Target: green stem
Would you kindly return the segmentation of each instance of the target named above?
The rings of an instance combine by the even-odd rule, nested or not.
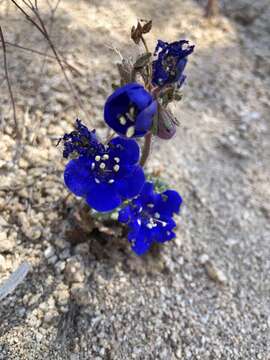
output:
[[[150,132],[146,134],[143,148],[142,153],[141,159],[140,161],[140,165],[143,167],[145,164],[149,156],[151,147],[152,133]]]

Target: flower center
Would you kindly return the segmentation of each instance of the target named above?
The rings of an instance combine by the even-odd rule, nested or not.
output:
[[[110,184],[114,183],[115,179],[114,180],[115,175],[119,172],[120,168],[120,158],[116,157],[112,157],[107,153],[104,154],[96,155],[93,162],[91,164],[91,169],[95,179],[95,182],[98,183],[104,182]]]

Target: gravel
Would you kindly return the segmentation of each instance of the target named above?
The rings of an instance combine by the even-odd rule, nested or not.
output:
[[[89,116],[77,107],[57,65],[52,59],[47,61],[41,75],[42,57],[9,47],[7,52],[11,81],[14,91],[22,137],[18,165],[12,161],[17,144],[12,134],[14,128],[8,94],[0,71],[1,96],[0,103],[0,286],[23,261],[27,261],[32,268],[25,280],[15,291],[0,302],[0,359],[83,359],[172,359],[211,360],[269,359],[270,227],[269,161],[270,157],[269,96],[270,77],[269,28],[270,8],[250,1],[230,2],[223,15],[210,21],[205,19],[199,2],[184,0],[177,5],[174,0],[139,2],[131,0],[125,2],[111,1],[110,6],[103,0],[89,2],[62,0],[58,8],[52,32],[53,40],[69,62],[83,74],[70,76]],[[108,46],[112,44],[126,54],[132,51],[128,33],[138,17],[153,19],[153,31],[147,38],[152,49],[159,37],[171,41],[185,36],[197,45],[186,70],[188,77],[183,101],[172,108],[181,125],[172,141],[155,140],[147,170],[159,176],[180,192],[184,200],[182,212],[178,219],[177,239],[161,247],[155,247],[146,257],[137,257],[131,251],[122,227],[92,220],[79,199],[69,195],[61,180],[65,162],[61,157],[61,145],[55,146],[59,137],[72,130],[73,121],[78,116],[89,125],[93,123],[103,135],[102,105],[111,91],[111,84],[117,81],[116,62],[119,58]],[[17,13],[9,2],[1,1],[0,6],[0,20],[7,39],[42,51],[46,51],[46,45],[37,32]],[[40,6],[43,16],[48,18],[49,10],[43,2]]]

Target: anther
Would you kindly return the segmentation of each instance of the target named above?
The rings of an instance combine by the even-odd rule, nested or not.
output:
[[[111,179],[107,182],[111,184],[112,183],[114,183],[114,179]]]
[[[154,214],[155,218],[159,219],[160,218],[160,214],[157,212]]]
[[[148,227],[146,228],[152,229],[153,227],[154,226],[150,223],[149,222],[146,226]]]
[[[134,135],[135,131],[135,127],[134,126],[130,126],[127,130],[126,132],[126,136],[128,137],[132,137]]]
[[[120,162],[120,158],[116,157],[115,156],[114,160],[117,164],[118,163]]]
[[[108,154],[104,154],[102,158],[104,160],[108,160],[109,159],[109,155]]]
[[[135,114],[135,109],[132,105],[132,107],[130,107],[129,112],[130,115],[133,119]]]
[[[105,163],[101,162],[99,166],[101,170],[102,169],[105,169],[106,165]]]
[[[117,172],[118,172],[120,168],[121,167],[117,164],[113,166],[114,171]]]
[[[125,125],[127,121],[126,120],[126,119],[123,115],[119,117],[119,121],[121,125]]]
[[[98,155],[96,156],[95,157],[95,161],[100,161],[101,157]]]

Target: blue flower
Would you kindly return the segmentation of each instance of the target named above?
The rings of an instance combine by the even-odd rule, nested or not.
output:
[[[152,66],[153,74],[152,81],[153,85],[162,87],[163,85],[175,83],[180,88],[184,82],[186,77],[183,73],[185,67],[187,62],[187,56],[193,53],[194,45],[189,45],[188,46],[189,42],[185,40],[176,41],[178,42],[169,43],[158,40],[154,55],[157,56],[157,59],[153,61]]]
[[[140,191],[145,181],[144,173],[142,169],[138,164],[140,154],[140,150],[138,144],[134,140],[117,137],[113,139],[106,146],[99,142],[94,132],[90,132],[86,127],[77,121],[77,130],[64,136],[64,158],[75,153],[78,157],[69,161],[65,168],[64,177],[65,184],[71,192],[78,196],[84,197],[88,205],[99,212],[104,212],[113,210],[121,204],[123,200],[136,196]]]
[[[127,239],[131,242],[133,251],[138,255],[141,255],[148,251],[151,246],[154,242],[163,243],[170,240],[175,237],[175,233],[172,231],[176,225],[172,217],[174,213],[178,213],[179,211],[182,200],[180,196],[176,191],[168,190],[162,193],[154,193],[154,187],[152,183],[146,181],[139,195],[132,200],[127,207],[120,210],[118,219],[120,222],[128,224],[130,232]]]
[[[137,83],[130,83],[117,89],[106,101],[104,109],[104,116],[105,122],[117,133],[129,137],[138,137],[143,136],[151,129],[153,118],[157,111],[157,104],[150,93],[145,90],[144,87]]]

